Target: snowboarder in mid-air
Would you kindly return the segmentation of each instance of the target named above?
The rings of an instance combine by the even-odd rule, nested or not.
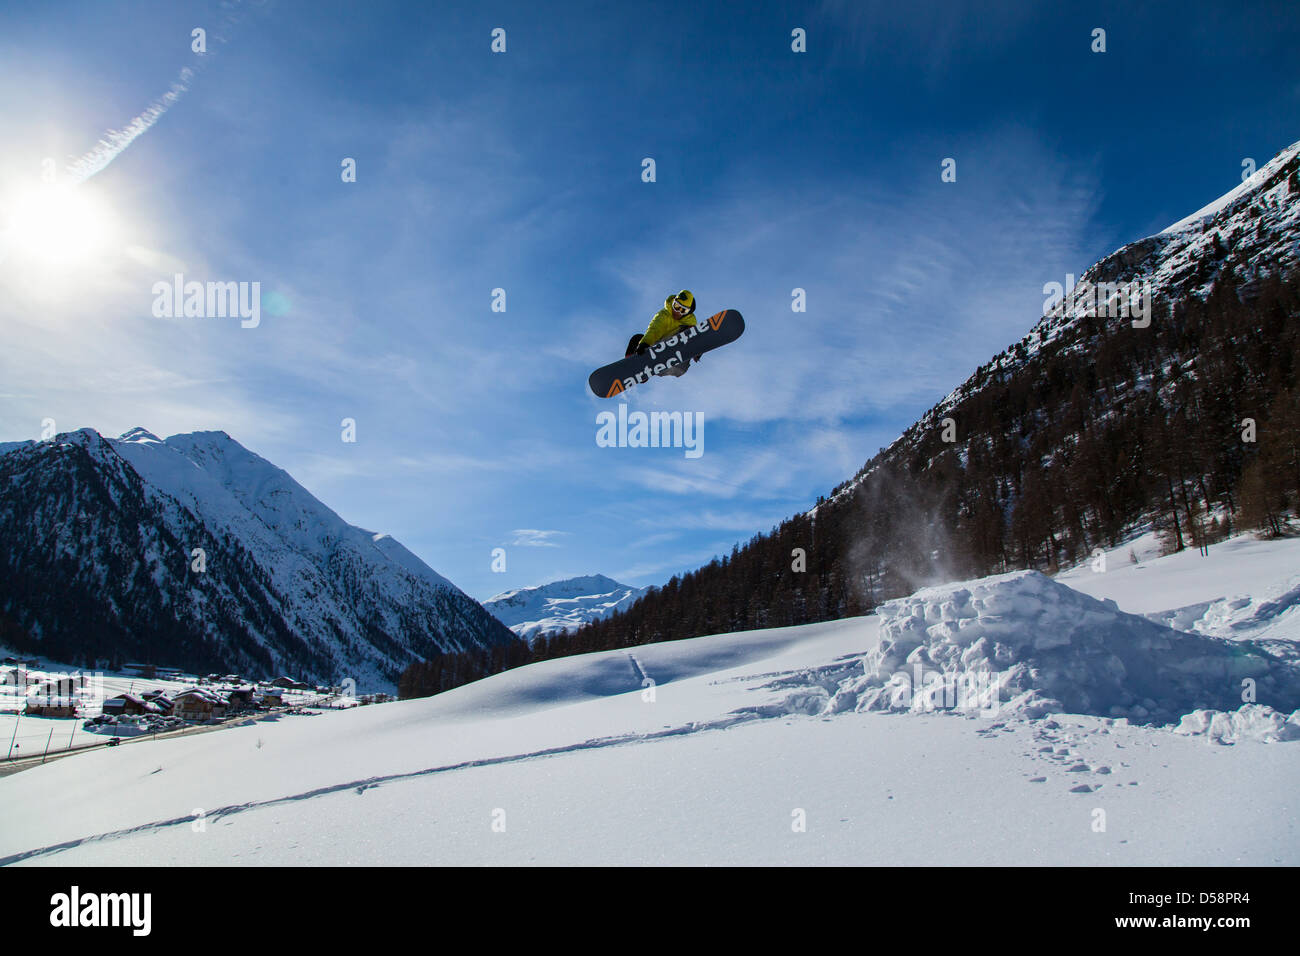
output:
[[[686,325],[694,326],[696,322],[695,310],[696,306],[694,295],[688,290],[684,289],[666,298],[662,309],[653,316],[645,333],[633,335],[628,344],[625,357],[635,354],[643,354],[648,347],[678,332]],[[686,372],[689,364],[682,364],[663,374],[681,375]],[[699,362],[698,355],[693,361]]]
[[[690,290],[682,290],[664,300],[664,307],[653,316],[646,331],[631,337],[624,357],[593,371],[587,380],[593,394],[600,398],[612,398],[635,386],[649,382],[654,376],[679,376],[704,353],[733,342],[744,332],[744,317],[735,309],[723,309],[698,322],[695,314],[696,300]]]

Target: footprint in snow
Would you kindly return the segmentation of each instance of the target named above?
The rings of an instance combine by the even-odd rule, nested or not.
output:
[[[1070,793],[1092,793],[1094,788],[1091,785],[1085,784],[1080,784],[1070,789]]]
[[[1029,782],[1036,783],[1042,783],[1047,781],[1047,777],[1043,776],[1030,778]]]

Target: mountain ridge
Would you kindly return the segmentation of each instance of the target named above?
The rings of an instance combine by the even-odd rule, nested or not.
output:
[[[507,590],[484,601],[483,606],[521,638],[531,641],[537,637],[561,633],[630,606],[646,589],[624,585],[600,573],[563,579],[536,586]]]
[[[1165,257],[1173,260],[1171,270],[1157,269],[1152,278],[1152,296],[1168,298],[1189,293],[1204,297],[1206,283],[1212,284],[1215,277],[1210,275],[1191,289],[1187,288],[1198,276],[1188,264],[1191,257],[1178,252],[1201,253],[1214,242],[1205,233],[1206,224],[1221,218],[1220,228],[1229,227],[1229,238],[1244,227],[1245,214],[1261,197],[1280,206],[1287,200],[1291,207],[1276,218],[1278,240],[1267,243],[1257,253],[1270,258],[1276,272],[1294,272],[1300,264],[1300,204],[1295,201],[1300,190],[1293,186],[1281,198],[1269,195],[1300,179],[1300,140],[1280,151],[1246,181],[1158,233],[1129,242],[1100,259],[1082,273],[1073,289],[1142,275],[1141,268]],[[1054,316],[1048,308],[1021,339],[1004,349],[934,405],[851,478],[840,485],[828,496],[832,500],[855,486],[868,473],[875,459],[895,452],[918,432],[932,430],[940,419],[992,375],[1011,373],[1042,346],[1062,338],[1088,315],[1089,303],[1085,301]],[[1247,280],[1247,289],[1260,280],[1257,274]],[[806,513],[816,514],[817,506]]]
[[[399,673],[415,659],[510,644],[515,637],[472,599],[395,540],[349,524],[303,488],[287,472],[245,448],[224,432],[194,432],[161,439],[139,426],[112,440],[89,428],[61,434],[46,442],[15,443],[0,453],[0,572],[0,613],[23,649],[66,660],[146,656],[178,667],[240,669],[270,677],[281,670],[331,685],[349,676],[363,686],[395,687]]]

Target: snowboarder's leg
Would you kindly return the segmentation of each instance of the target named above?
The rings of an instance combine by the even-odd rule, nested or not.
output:
[[[641,341],[643,337],[643,333],[638,333],[633,335],[629,341],[624,357],[628,357],[641,351]]]

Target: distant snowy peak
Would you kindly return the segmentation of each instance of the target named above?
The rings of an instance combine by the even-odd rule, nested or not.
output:
[[[126,442],[148,444],[163,444],[162,440],[145,428],[136,426],[125,433],[117,440],[121,442]]]
[[[559,633],[605,617],[634,603],[647,590],[622,584],[604,575],[597,574],[566,579],[539,586],[506,591],[484,602],[484,608],[519,636],[531,641],[537,636]]]
[[[488,603],[505,602],[525,602],[532,599],[544,597],[554,597],[558,598],[607,593],[617,589],[627,587],[604,575],[596,574],[565,579],[538,586],[516,589],[503,592],[489,599]]]

